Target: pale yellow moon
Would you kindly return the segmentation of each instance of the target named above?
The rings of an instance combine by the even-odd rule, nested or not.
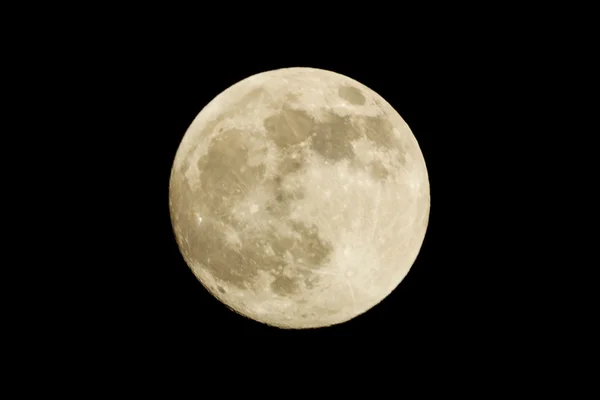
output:
[[[257,74],[238,82],[214,98],[197,116],[185,134],[175,157],[170,180],[170,209],[173,229],[183,257],[201,283],[220,301],[242,315],[272,326],[296,329],[323,327],[345,322],[371,309],[391,293],[406,276],[421,249],[428,223],[430,204],[429,180],[424,157],[410,128],[390,104],[368,87],[348,77],[329,71],[310,68],[286,68]]]

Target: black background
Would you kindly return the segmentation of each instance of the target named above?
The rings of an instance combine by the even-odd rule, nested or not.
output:
[[[112,51],[110,61],[97,60],[95,85],[104,111],[113,117],[107,125],[99,124],[102,135],[98,145],[109,150],[97,171],[102,190],[94,189],[93,198],[102,200],[107,219],[98,223],[109,226],[107,234],[98,229],[105,251],[93,251],[99,265],[96,278],[81,290],[92,293],[101,277],[104,284],[92,298],[96,313],[90,320],[92,332],[105,332],[107,340],[126,346],[150,346],[166,349],[206,338],[218,342],[232,338],[263,336],[310,342],[332,337],[363,337],[408,341],[425,346],[438,345],[445,347],[467,342],[494,328],[489,325],[492,307],[488,300],[495,284],[489,277],[491,259],[485,257],[480,231],[473,222],[487,193],[474,191],[472,163],[468,166],[460,149],[464,142],[483,150],[471,132],[485,128],[485,102],[477,95],[493,86],[481,66],[490,61],[446,43],[434,47],[374,45],[316,48],[304,41],[276,50],[256,45],[250,42],[233,42],[228,44],[159,42],[150,41],[125,43]],[[171,167],[179,144],[189,125],[204,106],[225,89],[250,75],[268,70],[295,66],[328,69],[348,76],[368,86],[387,100],[409,124],[420,145],[428,168],[431,190],[431,210],[428,229],[420,254],[408,275],[394,292],[368,312],[346,323],[328,328],[294,331],[269,327],[236,314],[212,297],[187,267],[177,247],[170,220],[168,200]],[[90,108],[85,118],[101,111]]]
[[[152,241],[146,245],[139,243],[148,254],[126,266],[128,274],[133,273],[136,284],[131,290],[131,300],[135,302],[134,314],[145,316],[143,323],[150,324],[154,332],[159,331],[176,337],[190,331],[209,335],[281,335],[300,338],[322,335],[349,335],[379,332],[398,335],[427,330],[442,324],[447,311],[453,265],[443,258],[441,227],[444,223],[439,206],[441,195],[438,171],[442,167],[436,149],[436,138],[449,129],[444,126],[445,115],[439,113],[438,103],[443,95],[436,78],[420,70],[419,64],[403,69],[408,62],[364,63],[344,59],[336,61],[317,57],[297,57],[256,60],[250,55],[233,60],[207,55],[209,60],[190,64],[187,60],[176,60],[166,67],[139,72],[148,75],[148,81],[143,83],[143,107],[140,111],[139,145],[146,163],[134,175],[147,197],[132,206],[144,221],[139,228],[146,230],[141,236]],[[188,126],[202,108],[222,91],[243,78],[262,71],[293,66],[304,66],[328,69],[351,77],[365,84],[380,94],[402,115],[414,132],[426,160],[430,177],[432,204],[429,227],[421,252],[409,275],[389,297],[367,313],[339,326],[309,331],[287,331],[265,326],[233,313],[211,296],[196,279],[182,258],[173,236],[168,207],[168,184],[172,163],[179,144]]]
[[[4,62],[19,71],[5,77],[18,90],[6,98],[14,105],[28,104],[15,135],[29,142],[23,147],[5,146],[8,156],[26,151],[28,160],[38,161],[21,183],[34,189],[25,196],[18,186],[5,185],[7,196],[27,205],[26,213],[7,208],[7,217],[29,217],[33,221],[19,224],[24,232],[9,231],[24,245],[16,268],[4,268],[25,273],[27,286],[6,303],[19,317],[16,326],[27,347],[37,346],[57,352],[50,360],[54,367],[69,348],[89,361],[89,349],[110,354],[115,368],[132,348],[151,358],[158,352],[177,353],[222,351],[236,344],[263,349],[254,338],[278,338],[289,345],[339,342],[346,349],[383,347],[377,358],[394,351],[397,362],[413,350],[426,362],[432,351],[450,351],[459,365],[466,355],[480,355],[495,364],[489,353],[519,351],[510,367],[520,364],[528,349],[539,347],[548,356],[561,339],[547,345],[548,332],[566,330],[558,321],[539,335],[534,328],[545,313],[553,316],[567,295],[557,295],[564,286],[544,284],[544,276],[564,277],[564,272],[548,272],[557,260],[541,263],[540,254],[555,255],[555,249],[537,236],[533,214],[538,211],[543,229],[556,236],[555,219],[572,218],[559,207],[548,207],[531,194],[546,184],[539,178],[556,176],[563,166],[535,161],[546,141],[563,145],[564,137],[551,137],[541,122],[556,123],[545,103],[557,102],[556,82],[563,64],[573,62],[556,47],[576,47],[563,33],[562,18],[545,18],[538,6],[530,16],[517,9],[505,15],[497,8],[485,11],[428,5],[423,23],[410,24],[413,14],[374,4],[360,5],[344,16],[339,8],[329,17],[323,10],[302,5],[255,17],[228,3],[222,12],[205,9],[189,13],[190,21],[167,17],[160,5],[155,16],[138,6],[131,14],[123,10],[63,11],[68,24],[40,12],[44,25],[27,18],[28,23],[9,28],[8,42],[18,51]],[[254,73],[295,65],[328,69],[358,80],[383,96],[407,121],[419,143],[427,164],[431,187],[431,215],[423,247],[410,273],[391,295],[368,312],[340,326],[306,331],[288,331],[268,327],[233,313],[209,295],[182,260],[172,232],[168,206],[169,175],[177,147],[190,123],[205,105],[226,88]],[[538,293],[540,286],[556,292],[546,297]],[[560,192],[562,183],[552,181],[546,186]],[[22,159],[8,172],[23,171]],[[543,21],[553,27],[539,29],[534,22]],[[564,150],[546,153],[559,160]],[[53,220],[42,224],[42,215]],[[11,290],[12,280],[2,282]]]

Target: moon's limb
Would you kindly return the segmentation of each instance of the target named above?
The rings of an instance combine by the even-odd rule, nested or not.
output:
[[[170,184],[170,205],[174,231],[184,258],[201,282],[219,299],[237,312],[264,323],[287,328],[319,327],[344,322],[368,310],[386,297],[404,278],[419,252],[427,227],[429,211],[429,184],[424,159],[412,132],[395,110],[376,93],[354,80],[332,72],[307,68],[291,68],[262,73],[245,79],[223,92],[201,111],[184,136],[174,162]]]

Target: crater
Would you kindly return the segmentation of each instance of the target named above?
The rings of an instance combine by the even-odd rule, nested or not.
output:
[[[226,293],[225,289],[221,286],[217,286],[219,292],[224,293],[222,294]]]
[[[365,97],[360,90],[351,86],[345,85],[338,88],[338,93],[339,97],[353,105],[364,105],[365,101]]]

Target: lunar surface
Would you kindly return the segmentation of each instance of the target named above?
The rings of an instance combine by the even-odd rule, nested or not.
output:
[[[405,121],[380,95],[353,79],[330,71],[308,68],[287,68],[257,74],[238,82],[214,98],[197,116],[184,136],[175,158],[170,180],[170,209],[173,229],[183,257],[201,283],[221,302],[242,315],[272,326],[295,329],[323,327],[345,322],[371,309],[391,293],[405,277],[418,255],[427,229],[430,205],[429,181],[425,162],[417,141]]]

